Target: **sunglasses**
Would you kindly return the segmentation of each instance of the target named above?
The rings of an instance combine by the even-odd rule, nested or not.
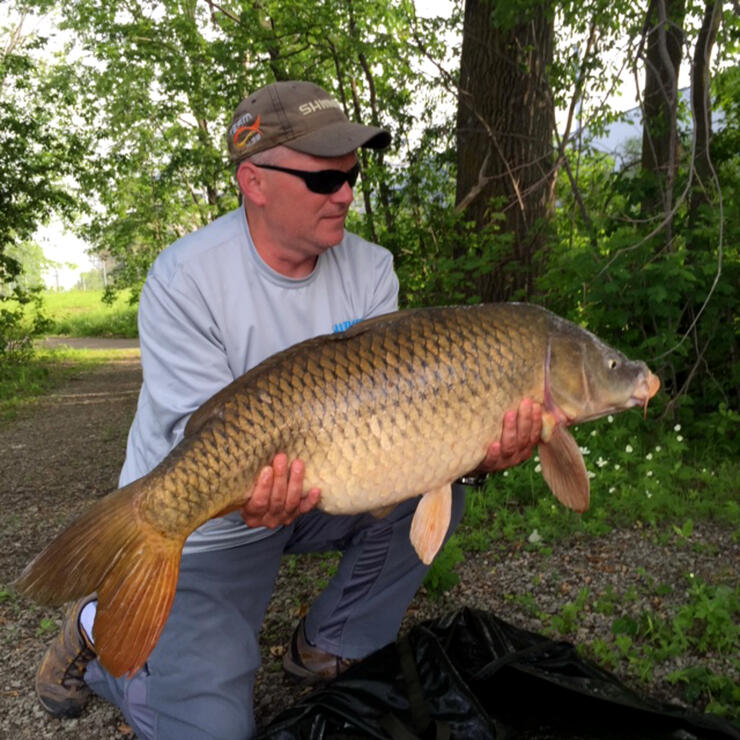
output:
[[[332,194],[338,192],[346,181],[351,187],[355,186],[360,170],[359,162],[355,164],[349,171],[344,171],[331,169],[315,171],[306,171],[271,165],[254,163],[258,168],[273,170],[289,174],[301,178],[310,191],[319,194]]]

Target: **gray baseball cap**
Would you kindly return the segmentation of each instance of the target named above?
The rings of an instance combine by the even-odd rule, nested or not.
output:
[[[388,147],[391,133],[381,128],[350,122],[338,102],[319,86],[305,81],[282,81],[269,84],[244,99],[237,107],[227,131],[228,150],[234,164],[256,153],[280,145],[305,153],[321,157],[333,157],[342,156],[360,147],[379,149]]]

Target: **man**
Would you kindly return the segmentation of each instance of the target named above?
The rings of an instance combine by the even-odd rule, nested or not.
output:
[[[141,294],[139,317],[143,383],[119,482],[122,486],[150,471],[179,442],[190,414],[215,392],[271,354],[308,337],[343,329],[354,322],[397,309],[398,284],[389,252],[343,230],[358,172],[357,147],[385,148],[391,139],[387,131],[348,122],[337,103],[324,90],[308,82],[277,82],[257,91],[238,106],[228,131],[228,144],[244,205],[167,248],[153,264]],[[254,733],[252,690],[259,659],[258,634],[282,554],[337,549],[344,552],[337,573],[296,629],[284,661],[285,671],[307,681],[332,678],[352,662],[394,640],[404,612],[427,571],[409,544],[409,526],[417,500],[405,501],[382,519],[366,515],[331,517],[315,509],[321,491],[303,491],[303,462],[279,454],[260,476],[243,511],[207,522],[189,537],[183,551],[176,595],[165,628],[146,665],[132,677],[113,678],[97,663],[91,638],[95,609],[94,595],[70,608],[61,635],[47,652],[37,674],[37,692],[44,708],[58,716],[78,715],[91,690],[117,705],[140,738],[250,738]],[[506,417],[501,440],[492,445],[482,468],[487,471],[505,468],[528,456],[542,429],[540,407],[528,401]],[[463,513],[463,486],[454,486],[451,532]]]

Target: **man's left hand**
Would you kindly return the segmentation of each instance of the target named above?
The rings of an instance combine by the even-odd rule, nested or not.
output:
[[[303,491],[304,465],[301,460],[294,460],[289,464],[287,454],[278,452],[271,464],[263,468],[248,499],[241,509],[242,518],[247,526],[254,527],[264,526],[270,528],[289,524],[299,516],[313,508],[319,502],[320,494],[319,488],[312,488],[307,491]]]
[[[521,402],[516,411],[509,411],[504,415],[501,438],[489,446],[486,456],[475,472],[488,473],[500,471],[517,465],[530,457],[534,447],[539,441],[542,429],[542,406],[526,397]]]

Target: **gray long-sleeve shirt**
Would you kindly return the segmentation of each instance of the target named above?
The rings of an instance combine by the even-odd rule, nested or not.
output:
[[[157,257],[144,283],[139,306],[139,330],[143,378],[136,414],[128,436],[126,457],[118,484],[122,486],[142,476],[155,467],[182,438],[189,415],[217,391],[267,357],[295,343],[317,335],[345,329],[353,323],[397,309],[398,285],[389,251],[345,231],[342,242],[321,255],[311,275],[295,280],[279,274],[266,265],[254,248],[242,207],[172,244]],[[220,549],[270,535],[271,530],[245,527],[238,512],[206,523],[189,537],[183,552]]]

